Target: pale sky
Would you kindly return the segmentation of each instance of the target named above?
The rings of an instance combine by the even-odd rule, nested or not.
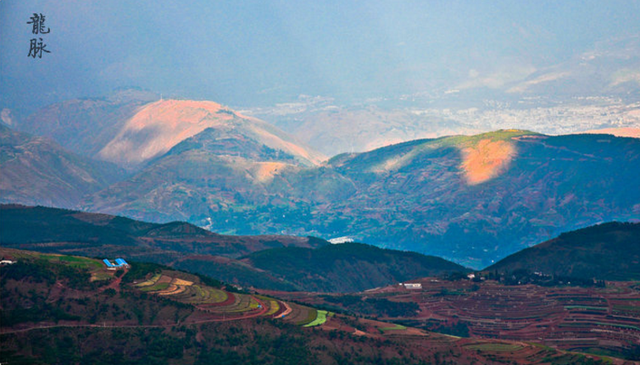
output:
[[[358,98],[381,97],[445,88],[501,70],[508,72],[525,72],[557,63],[590,49],[601,40],[640,34],[640,1],[395,1],[192,1],[177,5],[175,1],[85,0],[63,1],[0,0],[0,107],[29,110],[69,98],[106,95],[118,87],[142,87],[165,95],[210,100],[233,106],[267,105],[293,100],[300,94],[329,96],[347,102]],[[42,13],[51,32],[41,36],[51,53],[40,59],[28,58],[30,39],[34,38],[28,22],[33,13]]]

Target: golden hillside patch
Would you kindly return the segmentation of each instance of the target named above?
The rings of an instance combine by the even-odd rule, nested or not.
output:
[[[513,158],[516,154],[516,150],[512,143],[504,141],[492,141],[488,139],[483,139],[476,146],[462,149],[463,161],[460,168],[464,171],[465,179],[469,185],[475,185],[491,179],[497,176],[506,169]]]

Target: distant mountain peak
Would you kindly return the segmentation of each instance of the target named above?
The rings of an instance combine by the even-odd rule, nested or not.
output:
[[[226,123],[234,118],[235,114],[217,103],[209,101],[175,100],[160,100],[146,105],[127,121],[116,137],[107,144],[98,154],[100,158],[123,165],[137,165],[165,153],[180,142],[201,132],[207,128],[220,125]]]
[[[125,89],[103,98],[76,99],[54,104],[35,113],[25,120],[21,128],[29,132],[50,137],[73,152],[89,157],[116,163],[122,167],[133,170],[160,157],[182,142],[208,129],[213,129],[245,139],[249,138],[276,151],[280,151],[294,156],[297,162],[310,166],[320,165],[327,158],[322,154],[311,150],[300,144],[298,140],[279,129],[261,120],[241,114],[213,101],[162,99],[159,95],[139,90]]]
[[[204,131],[209,128],[230,131],[238,130],[270,147],[287,152],[306,160],[311,164],[317,164],[324,158],[309,152],[287,139],[284,133],[255,118],[248,118],[225,107],[215,102],[209,101],[179,100],[159,100],[144,106],[126,122],[117,135],[99,151],[98,156],[102,159],[125,166],[134,167],[166,153],[179,143]]]

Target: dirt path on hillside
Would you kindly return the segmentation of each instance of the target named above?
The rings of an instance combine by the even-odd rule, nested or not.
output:
[[[124,273],[118,277],[114,275],[115,280],[113,282],[106,286],[98,289],[96,293],[100,293],[103,292],[108,289],[113,289],[117,292],[120,292],[120,285],[122,281],[122,279],[128,272],[128,268],[124,267]]]

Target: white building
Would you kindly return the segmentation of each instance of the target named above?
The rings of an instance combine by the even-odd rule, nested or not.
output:
[[[403,284],[406,289],[414,290],[418,290],[422,289],[422,284],[420,283],[405,283]]]
[[[333,244],[337,244],[348,243],[354,242],[354,239],[348,236],[342,236],[344,237],[340,237],[329,239],[328,241]]]

